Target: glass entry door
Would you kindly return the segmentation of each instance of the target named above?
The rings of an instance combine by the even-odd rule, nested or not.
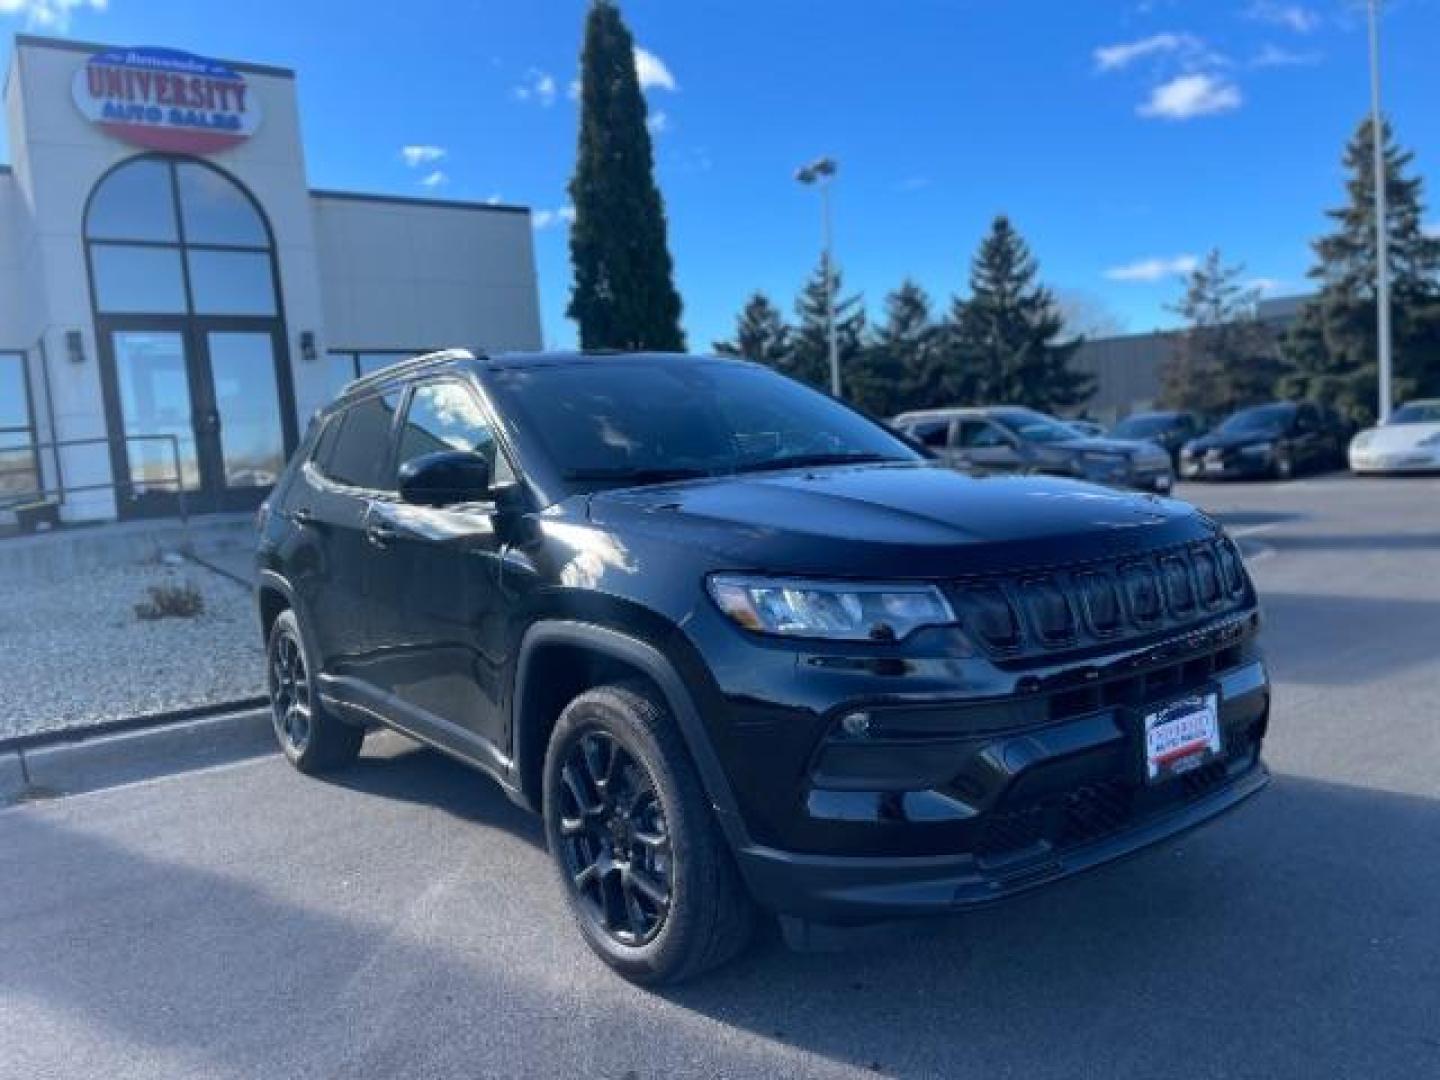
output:
[[[182,493],[189,513],[253,509],[275,483],[293,440],[293,426],[280,391],[278,331],[270,326],[245,326],[236,320],[149,320],[150,327],[110,327],[102,338],[104,358],[114,386],[111,431],[118,434],[112,454],[119,483],[119,507],[124,517],[177,514]]]

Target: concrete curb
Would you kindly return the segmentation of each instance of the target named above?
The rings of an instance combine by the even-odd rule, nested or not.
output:
[[[0,754],[0,805],[98,790],[178,772],[218,765],[273,753],[277,748],[268,710],[248,709],[224,714],[162,724],[158,726],[28,746]]]

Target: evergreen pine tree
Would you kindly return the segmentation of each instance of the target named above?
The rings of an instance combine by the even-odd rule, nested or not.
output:
[[[1225,266],[1218,250],[1213,250],[1186,278],[1184,295],[1171,309],[1185,319],[1186,329],[1174,337],[1171,353],[1161,368],[1161,406],[1215,416],[1273,396],[1281,368],[1276,338],[1255,316],[1260,291],[1243,284],[1244,266]]]
[[[1309,273],[1321,289],[1284,340],[1288,370],[1280,386],[1286,395],[1305,397],[1333,406],[1355,422],[1367,422],[1374,417],[1378,382],[1376,314],[1376,275],[1378,257],[1375,221],[1372,129],[1368,119],[1360,124],[1344,152],[1348,199],[1346,205],[1328,212],[1335,231],[1313,242],[1317,262]],[[1382,153],[1385,164],[1396,400],[1419,394],[1440,394],[1440,238],[1427,236],[1422,225],[1425,210],[1421,177],[1409,175],[1414,156],[1396,145],[1388,122],[1382,126]]]
[[[788,368],[791,350],[791,330],[780,311],[763,292],[753,293],[736,319],[735,338],[731,341],[714,342],[714,348],[719,354],[741,357],[781,370]]]
[[[940,406],[966,400],[962,381],[948,363],[954,355],[945,348],[943,329],[934,320],[930,297],[918,284],[908,279],[887,296],[885,321],[875,331],[871,344],[876,363],[897,381],[890,405],[889,412]]]
[[[792,348],[784,373],[828,392],[830,385],[829,349],[826,316],[828,296],[823,261],[806,283],[796,302],[797,321],[792,339]],[[833,273],[836,298],[836,333],[843,394],[848,397],[849,376],[863,349],[866,321],[861,296],[843,297],[841,273],[837,268]]]
[[[578,323],[582,348],[683,351],[686,343],[679,322],[682,304],[673,282],[663,201],[654,180],[652,146],[646,123],[647,109],[636,74],[633,40],[613,0],[594,0],[587,16],[581,61],[580,124],[576,169],[569,188],[576,215],[569,236],[575,277],[567,315]]]
[[[997,217],[972,263],[969,297],[952,304],[950,346],[959,352],[954,364],[973,378],[974,403],[1020,405],[1051,412],[1075,409],[1093,393],[1093,378],[1068,366],[1082,339],[1060,342],[1064,320],[1050,290],[1037,283],[1038,265],[1022,237],[1004,215]]]

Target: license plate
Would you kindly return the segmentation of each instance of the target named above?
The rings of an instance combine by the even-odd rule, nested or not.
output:
[[[1199,767],[1223,752],[1216,694],[1205,694],[1180,699],[1146,715],[1144,725],[1147,782],[1157,783]]]

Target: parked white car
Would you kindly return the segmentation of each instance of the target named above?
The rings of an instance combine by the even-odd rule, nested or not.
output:
[[[1440,471],[1440,398],[1409,402],[1396,410],[1386,424],[1359,432],[1349,444],[1349,466],[1354,473],[1375,473]]]

